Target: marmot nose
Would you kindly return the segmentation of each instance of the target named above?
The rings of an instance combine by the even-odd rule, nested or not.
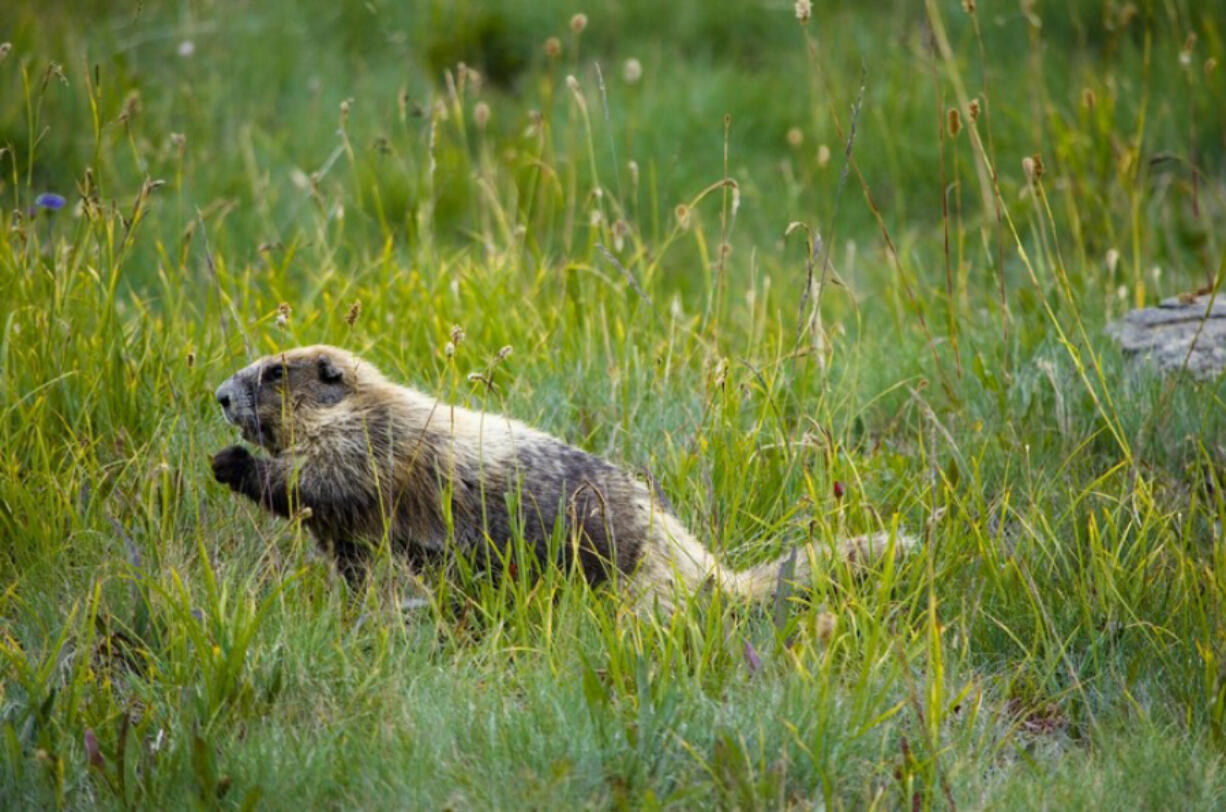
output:
[[[231,402],[229,382],[227,382],[222,384],[216,391],[215,395],[218,402],[224,410],[228,411]]]

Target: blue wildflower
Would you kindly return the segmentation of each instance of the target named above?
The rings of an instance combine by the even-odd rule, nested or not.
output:
[[[37,196],[34,202],[36,207],[53,211],[61,209],[66,203],[65,197],[54,193],[44,193]]]

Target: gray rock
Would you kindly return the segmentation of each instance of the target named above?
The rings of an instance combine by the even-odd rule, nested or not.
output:
[[[1107,326],[1107,333],[1118,342],[1126,355],[1151,360],[1163,373],[1185,369],[1198,379],[1214,378],[1226,368],[1226,293],[1214,299],[1209,295],[1172,297],[1161,302],[1158,306],[1135,310]]]

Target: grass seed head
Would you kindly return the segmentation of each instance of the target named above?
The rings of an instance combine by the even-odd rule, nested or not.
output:
[[[474,122],[479,129],[484,130],[488,123],[490,116],[490,110],[489,105],[483,101],[476,104],[473,111],[473,118]]]
[[[635,84],[639,82],[642,76],[643,69],[641,63],[638,59],[632,57],[625,60],[623,64],[623,78],[627,84]]]
[[[818,146],[817,156],[817,160],[819,168],[825,168],[829,163],[831,156],[831,152],[827,144],[822,144]]]
[[[555,59],[560,56],[562,49],[561,41],[556,37],[549,37],[544,44],[544,51],[548,58]]]
[[[804,140],[803,131],[798,127],[791,127],[787,132],[786,139],[789,146],[793,148],[797,148],[801,146]]]
[[[571,17],[569,25],[572,32],[576,35],[580,34],[587,28],[588,19],[585,13],[576,13]]]
[[[348,312],[345,319],[348,326],[353,327],[361,312],[361,300],[355,300]]]
[[[979,101],[976,97],[970,100],[968,107],[968,115],[971,121],[973,122],[977,120],[981,112],[981,106]]]
[[[688,206],[684,204],[678,204],[675,208],[675,216],[678,222],[678,225],[683,229],[688,229],[690,222],[690,210]]]
[[[811,19],[812,7],[810,0],[795,0],[794,7],[795,16],[800,23],[805,24]]]
[[[956,107],[952,107],[948,110],[947,117],[947,126],[950,138],[956,138],[960,132],[962,126],[960,114]]]

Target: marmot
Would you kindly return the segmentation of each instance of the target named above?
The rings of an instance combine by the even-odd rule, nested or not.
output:
[[[342,349],[320,345],[288,350],[257,361],[229,378],[215,392],[227,420],[241,428],[245,440],[264,447],[269,456],[254,456],[241,446],[228,447],[212,458],[214,478],[280,516],[303,515],[305,524],[350,579],[361,576],[363,556],[386,537],[392,550],[415,561],[440,556],[450,549],[483,557],[485,564],[497,564],[516,528],[544,564],[552,549],[561,566],[576,564],[590,583],[596,584],[615,574],[639,605],[672,607],[676,599],[709,584],[750,600],[766,597],[776,588],[779,560],[741,571],[725,568],[684,526],[652,488],[619,467],[507,416],[471,411],[388,381],[373,365]],[[854,563],[888,547],[890,535],[879,533],[843,541],[836,552]],[[797,556],[794,578],[803,582],[819,549]],[[914,540],[900,534],[898,548],[910,547]],[[560,522],[562,543],[549,543]]]

